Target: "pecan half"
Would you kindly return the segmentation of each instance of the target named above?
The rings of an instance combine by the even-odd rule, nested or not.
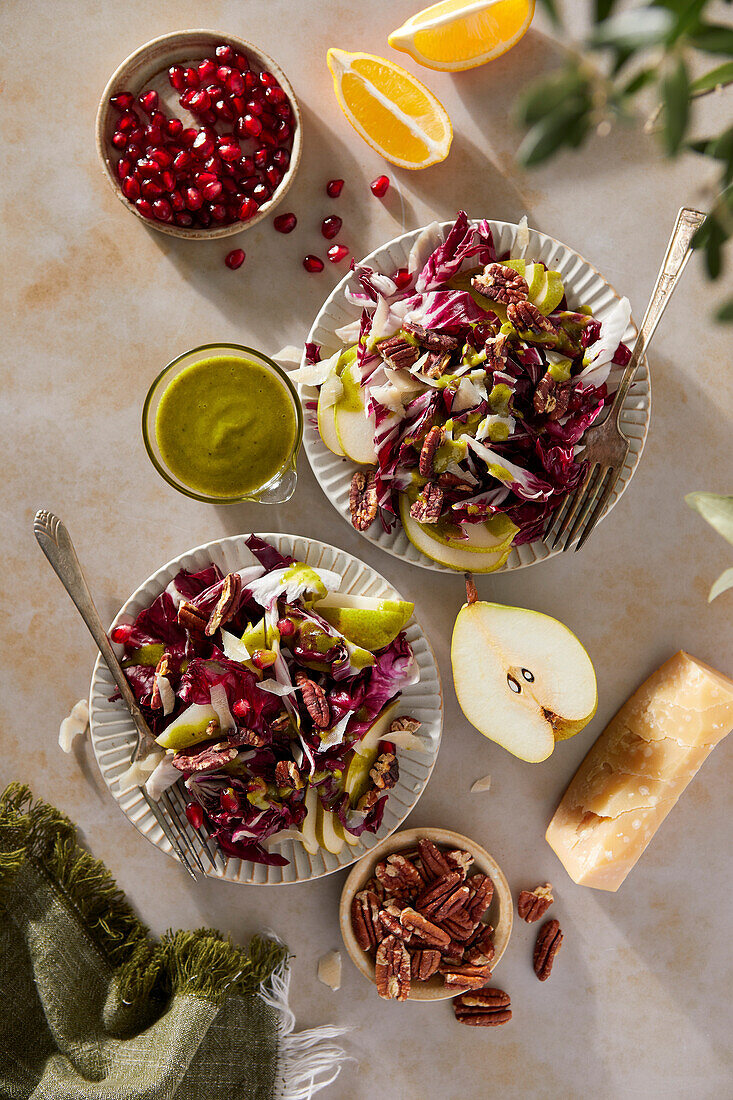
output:
[[[429,352],[425,363],[423,369],[424,374],[431,379],[438,379],[444,374],[450,363],[451,355],[447,352]]]
[[[518,272],[500,263],[492,263],[485,267],[483,273],[472,277],[472,287],[482,296],[507,304],[526,301],[528,293],[528,286],[525,279]]]
[[[379,790],[391,789],[396,785],[399,779],[399,764],[395,755],[390,752],[386,752],[379,755],[374,765],[370,771],[369,775],[375,787]]]
[[[535,305],[527,301],[522,301],[508,305],[507,318],[519,332],[546,332],[554,334],[558,331],[549,319],[542,315]]]
[[[297,766],[294,761],[282,760],[277,763],[275,767],[275,778],[278,785],[296,790],[301,790],[304,786],[304,781]]]
[[[177,671],[169,654],[166,653],[162,656],[155,669],[155,677],[150,702],[151,709],[159,709],[163,707],[163,702],[160,693],[158,676],[168,679],[173,672]]]
[[[528,923],[533,923],[542,918],[554,901],[551,884],[546,883],[528,891],[524,890],[520,892],[517,903],[518,916]]]
[[[440,352],[451,352],[459,346],[459,340],[447,334],[427,329],[415,322],[405,321],[402,326],[403,330],[414,336],[420,346],[426,350]]]
[[[467,964],[457,966],[443,965],[439,968],[444,978],[445,985],[450,988],[477,989],[485,985],[491,978],[491,970],[490,965],[479,966]]]
[[[356,894],[352,900],[351,913],[352,928],[357,942],[364,951],[370,951],[376,948],[378,941],[377,929],[380,904],[378,895],[369,889],[364,889]]]
[[[372,787],[358,800],[357,809],[361,812],[368,812],[375,806],[381,796],[379,791],[376,787]]]
[[[414,951],[411,956],[411,976],[413,981],[426,981],[436,973],[440,964],[441,956],[438,950],[430,948],[425,948]]]
[[[441,926],[452,939],[461,942],[467,941],[473,933],[476,927],[477,922],[473,920],[464,909],[459,909],[444,919],[440,922]]]
[[[375,868],[375,876],[387,892],[398,898],[407,898],[423,885],[420,873],[411,860],[399,853],[395,853],[387,857],[387,861],[380,861]]]
[[[378,508],[378,501],[376,487],[376,472],[372,470],[367,471],[359,470],[354,473],[351,484],[349,502],[352,525],[359,531],[366,531],[377,516]]]
[[[414,733],[420,728],[422,723],[418,720],[409,716],[402,716],[393,720],[389,728],[389,733],[407,732]]]
[[[460,1023],[472,1026],[497,1026],[507,1022],[512,1018],[509,995],[498,989],[489,989],[485,988],[474,992],[465,993],[454,999],[453,1004],[455,1017]]]
[[[472,856],[467,851],[461,850],[453,850],[445,853],[446,861],[452,870],[458,872],[461,876],[461,878],[465,880],[468,870],[474,862]]]
[[[379,922],[385,934],[391,934],[404,941],[411,939],[411,933],[402,926],[400,919],[400,909],[393,903],[391,903],[379,912]]]
[[[492,372],[496,370],[502,370],[506,364],[508,352],[508,336],[502,334],[497,336],[488,338],[485,343],[486,356],[485,367],[486,371]]]
[[[434,471],[434,460],[436,452],[443,442],[445,435],[444,429],[440,426],[434,426],[429,431],[426,436],[421,449],[419,460],[419,472],[422,477],[430,477]]]
[[[223,742],[203,747],[198,745],[186,750],[181,750],[174,755],[171,761],[172,766],[183,772],[201,772],[220,767],[234,759],[237,755],[237,749],[226,742]]]
[[[238,573],[229,573],[224,579],[220,597],[209,618],[205,631],[207,636],[213,636],[221,625],[229,621],[232,617],[240,596],[242,587],[242,581]]]
[[[457,872],[449,872],[433,882],[415,898],[415,906],[428,917],[437,916],[438,912],[461,884],[461,875]],[[467,888],[462,900],[469,894]]]
[[[428,482],[410,508],[410,515],[419,522],[425,524],[437,523],[441,515],[443,504],[443,491],[436,483]]]
[[[418,849],[427,882],[432,881],[450,873],[451,868],[443,854],[431,840],[422,837],[418,842]]]
[[[478,922],[490,906],[493,896],[494,888],[492,880],[488,875],[477,874],[468,879],[468,884],[471,889],[472,895],[464,908],[474,922]]]
[[[267,742],[267,738],[265,735],[247,727],[229,731],[227,735],[230,745],[239,746],[247,746],[253,748],[259,748],[264,746]]]
[[[533,406],[536,412],[541,415],[547,415],[549,420],[554,421],[558,420],[566,414],[570,403],[571,389],[571,384],[558,384],[551,376],[548,371],[540,380],[536,387],[533,397]]]
[[[480,924],[478,934],[466,948],[465,957],[466,962],[476,965],[490,965],[495,955],[495,948],[493,942],[493,927]]]
[[[179,606],[177,616],[177,621],[181,625],[190,633],[205,636],[206,627],[208,622],[208,617],[192,604],[184,599]]]
[[[380,997],[402,1001],[406,1000],[410,991],[411,977],[411,968],[410,957],[403,942],[392,935],[388,935],[379,945],[377,949],[375,963],[375,978],[377,990]]]
[[[380,342],[376,345],[376,349],[385,362],[394,369],[409,369],[420,357],[420,349],[398,335]]]
[[[323,690],[318,684],[301,671],[297,671],[295,675],[295,683],[300,690],[304,705],[316,729],[328,729],[331,719],[329,703]]]
[[[563,935],[560,929],[559,922],[555,919],[551,919],[544,924],[540,930],[535,945],[533,959],[534,971],[540,981],[545,981],[550,975],[553,965],[555,956],[559,950],[563,939]]]
[[[413,934],[423,943],[432,946],[443,948],[450,944],[451,936],[445,931],[434,924],[412,907],[408,907],[402,910],[400,919],[403,927]]]

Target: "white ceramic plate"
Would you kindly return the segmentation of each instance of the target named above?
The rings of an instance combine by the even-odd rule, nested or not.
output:
[[[601,322],[620,294],[578,253],[551,237],[531,229],[526,259],[543,261],[546,266],[561,273],[570,309],[587,304]],[[627,487],[642,453],[650,421],[651,393],[647,360],[644,356],[640,362],[635,381],[623,405],[620,425],[630,441],[629,455],[602,517],[606,516]],[[325,495],[350,525],[349,494],[351,479],[357,464],[332,454],[323,443],[314,423],[314,417],[306,408],[304,439],[305,450],[314,473]],[[351,274],[344,277],[326,300],[315,320],[306,340],[322,345],[324,358],[341,347],[334,331],[361,315],[360,310],[345,299],[344,289],[350,280],[356,290],[358,281]],[[426,557],[409,542],[399,521],[388,533],[377,520],[366,532],[359,532],[371,542],[394,556],[424,568],[451,573],[455,571]],[[412,245],[422,229],[402,235],[368,255],[363,263],[388,275],[406,265]],[[508,571],[528,566],[559,553],[541,541],[514,548],[500,571]],[[511,250],[518,227],[513,223],[489,221],[498,255]],[[318,400],[317,388],[301,385],[299,389],[302,402]],[[632,344],[637,330],[632,321],[623,337],[626,344]],[[444,231],[454,223],[443,223]]]
[[[345,845],[338,857],[322,849],[315,855],[308,854],[301,843],[288,839],[275,849],[291,862],[284,867],[273,867],[226,857],[218,851],[215,871],[203,857],[209,875],[237,883],[272,885],[309,881],[348,866],[396,830],[415,805],[430,776],[437,757],[442,732],[443,704],[440,678],[433,650],[413,617],[405,630],[420,671],[420,681],[402,691],[400,713],[417,718],[422,724],[419,735],[426,743],[426,751],[399,751],[400,777],[397,786],[390,792],[381,826],[376,834],[363,834],[356,846]],[[173,858],[177,857],[137,788],[120,794],[116,779],[128,767],[135,738],[134,726],[122,703],[108,702],[116,687],[100,656],[95,664],[90,691],[90,722],[92,747],[106,785],[126,816],[149,841]],[[281,552],[312,565],[335,570],[343,576],[342,592],[394,599],[402,598],[378,573],[356,558],[335,547],[303,537],[280,534],[260,535]],[[120,610],[113,623],[130,622],[161,593],[182,567],[195,572],[213,562],[225,573],[239,568],[243,559],[247,534],[217,540],[193,549],[166,564],[141,585]],[[177,797],[177,787],[170,792]]]

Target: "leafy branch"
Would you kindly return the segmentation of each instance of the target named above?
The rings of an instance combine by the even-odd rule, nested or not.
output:
[[[717,174],[710,191],[707,217],[692,243],[702,253],[709,279],[719,279],[724,267],[724,249],[733,236],[733,126],[700,141],[689,138],[692,102],[706,95],[724,95],[733,82],[733,60],[718,61],[699,78],[690,79],[690,69],[699,67],[699,58],[733,58],[733,28],[705,18],[712,0],[648,0],[641,6],[615,13],[616,0],[593,0],[593,28],[584,45],[570,52],[564,66],[530,85],[516,104],[517,118],[528,131],[517,153],[519,161],[529,168],[549,160],[563,148],[579,149],[593,133],[605,137],[617,123],[639,122],[639,95],[654,92],[658,104],[643,128],[658,135],[667,157],[674,158],[687,150],[715,163]],[[719,321],[733,322],[733,297],[720,305],[716,315]],[[540,0],[557,28],[563,26],[555,0]]]

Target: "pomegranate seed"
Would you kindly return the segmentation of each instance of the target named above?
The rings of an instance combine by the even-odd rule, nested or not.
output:
[[[259,139],[265,147],[275,148],[278,144],[278,140],[271,130],[263,127],[261,134],[259,135]]]
[[[119,180],[122,180],[129,175],[132,167],[132,160],[127,157],[119,159],[116,169]]]
[[[168,221],[172,220],[172,209],[169,202],[165,199],[157,199],[153,204],[153,211],[157,220]]]
[[[219,151],[219,155],[221,159],[230,164],[240,159],[241,155],[241,149],[239,145],[233,143],[220,146]]]
[[[324,267],[323,261],[318,257],[314,255],[306,255],[303,260],[303,267],[310,273],[318,273],[323,271]]]
[[[236,115],[240,117],[246,113],[246,106],[244,97],[241,95],[236,95],[231,97],[231,103]]]
[[[187,187],[184,193],[184,198],[186,206],[189,210],[195,211],[200,209],[203,202],[203,198],[201,193],[196,187]]]
[[[390,185],[390,181],[386,174],[378,177],[370,184],[370,188],[374,196],[380,198],[385,197]]]
[[[228,194],[235,194],[237,190],[236,184],[234,180],[230,177],[226,177],[221,180],[224,191]]]
[[[243,263],[245,259],[245,252],[241,249],[234,249],[227,254],[224,261],[227,267],[233,270],[238,269]]]
[[[185,82],[188,88],[197,89],[200,84],[200,77],[197,68],[190,67],[186,69],[184,74],[185,78]]]
[[[142,148],[132,140],[131,141],[126,150],[127,156],[131,161],[137,161],[142,155]]]
[[[176,138],[181,136],[183,131],[183,124],[181,120],[177,118],[172,118],[167,122],[166,127],[167,131],[170,137]]]
[[[218,177],[214,172],[208,171],[203,171],[197,174],[197,182],[200,186],[204,186],[209,183],[218,181]]]
[[[160,176],[162,185],[165,190],[169,192],[172,191],[176,184],[176,175],[169,169],[164,169]]]
[[[203,198],[209,201],[212,201],[221,195],[223,188],[221,183],[217,180],[205,184],[202,189]]]
[[[161,148],[151,150],[149,155],[151,159],[163,169],[170,167],[173,158],[168,150]]]
[[[163,195],[164,189],[157,181],[149,179],[145,179],[141,186],[141,192],[144,198],[149,199],[158,199]]]
[[[233,703],[231,708],[233,716],[240,718],[245,719],[249,716],[251,709],[251,704],[245,699],[240,699]]]
[[[142,216],[146,218],[153,218],[153,211],[151,203],[143,198],[141,198],[135,201],[135,207]]]
[[[180,66],[171,66],[168,71],[169,81],[171,85],[175,90],[180,92],[183,91],[186,86],[186,82],[183,68]]]
[[[251,70],[244,73],[245,89],[248,92],[252,92],[259,91],[259,87],[256,75]]]
[[[294,213],[290,212],[275,217],[273,221],[273,226],[276,231],[285,234],[292,232],[295,228],[297,224],[297,219]]]
[[[252,176],[255,171],[254,160],[250,157],[243,157],[240,161],[237,167],[238,171],[241,176]]]
[[[128,110],[132,108],[135,102],[134,96],[129,92],[123,92],[111,97],[109,101],[111,105],[120,111]]]
[[[251,192],[251,197],[260,205],[269,200],[271,193],[269,187],[262,182],[258,182]]]
[[[214,102],[213,109],[216,115],[221,118],[231,122],[234,118],[234,113],[228,103],[223,97]]]
[[[214,76],[216,69],[216,63],[211,59],[206,58],[198,64],[198,74],[202,83]]]
[[[172,166],[175,172],[181,174],[184,170],[190,166],[192,160],[191,155],[187,150],[181,150],[174,158]]]
[[[252,115],[261,116],[264,109],[262,105],[258,100],[252,99],[247,102],[245,106],[246,112]]]
[[[292,124],[293,115],[290,106],[286,103],[278,105],[275,113],[277,117],[286,121],[290,124]]]
[[[177,213],[185,211],[185,202],[183,196],[179,190],[172,190],[169,197],[173,211]]]
[[[295,625],[291,619],[287,618],[282,618],[278,620],[276,626],[281,637],[287,637],[292,636],[295,632]]]
[[[132,177],[129,176],[122,180],[121,187],[122,191],[126,198],[132,202],[139,198],[141,193],[138,181]]]
[[[395,284],[398,289],[403,289],[411,282],[412,276],[406,268],[401,268],[396,271],[392,277]]]
[[[236,65],[240,72],[245,73],[249,68],[249,60],[243,53],[235,53],[234,63]]]
[[[216,78],[220,83],[220,84],[225,86],[227,81],[231,75],[233,71],[231,67],[227,65],[220,65],[217,69],[216,74]]]
[[[197,217],[198,225],[203,228],[208,228],[211,221],[211,217],[207,209],[203,208],[198,211]]]
[[[111,141],[113,146],[117,149],[124,149],[128,144],[128,135],[120,131],[116,131],[112,136]]]
[[[237,209],[237,215],[239,220],[244,221],[248,220],[256,214],[259,208],[257,203],[252,198],[245,198],[239,205]]]
[[[200,804],[192,802],[185,805],[185,811],[187,819],[194,829],[200,829],[203,824],[204,818],[203,810]]]
[[[144,136],[148,146],[157,146],[162,144],[163,138],[161,127],[149,125],[144,129]]]
[[[237,69],[233,69],[230,73],[226,80],[226,87],[230,94],[236,96],[242,95],[245,89],[245,84],[241,73]]]
[[[268,150],[263,147],[256,150],[254,154],[254,163],[256,168],[262,170],[266,167],[268,160]]]
[[[136,129],[139,120],[136,114],[132,113],[126,113],[118,120],[118,130],[124,133],[129,133]]]
[[[157,175],[160,170],[160,166],[152,159],[148,157],[138,159],[138,167],[143,173],[148,174]]]
[[[273,651],[258,649],[253,652],[252,661],[258,669],[263,670],[272,666],[277,659],[277,655]]]
[[[380,740],[378,744],[378,751],[381,753],[385,752],[389,752],[394,753],[396,749],[395,743],[388,741],[384,740]]]
[[[207,132],[202,130],[195,139],[192,147],[195,154],[201,157],[209,157],[212,153],[215,147],[213,138]]]
[[[269,165],[265,170],[265,175],[268,182],[274,191],[282,180],[282,173],[279,168],[273,165]]]
[[[257,137],[262,133],[262,124],[258,116],[256,115],[245,114],[242,119],[242,122],[244,129],[248,136]]]
[[[145,112],[150,116],[158,107],[159,97],[156,91],[151,89],[139,96],[139,102]]]
[[[284,149],[277,149],[272,155],[272,162],[283,171],[288,168],[290,161],[290,153]]]
[[[181,227],[191,227],[193,224],[193,219],[192,215],[184,211],[174,213],[174,219],[175,224]]]
[[[187,89],[179,98],[180,105],[186,109],[191,109],[192,104],[198,93],[196,89]]]
[[[279,87],[278,82],[274,75],[265,70],[259,73],[259,82],[264,87]]]
[[[333,239],[340,231],[342,227],[342,220],[340,217],[331,215],[325,218],[321,225],[321,234],[327,239]]]
[[[255,175],[239,181],[239,189],[247,195],[251,195],[254,190],[258,185],[259,181]]]
[[[198,135],[199,131],[192,127],[182,129],[180,136],[182,145],[191,148]]]
[[[158,110],[154,110],[151,116],[151,125],[159,127],[161,130],[167,124],[167,117],[164,112]]]
[[[234,64],[237,56],[232,46],[227,44],[222,44],[216,47],[215,54],[220,63],[228,65]]]
[[[331,263],[339,263],[349,255],[349,249],[345,246],[337,244],[329,248],[327,254]]]
[[[241,810],[239,800],[233,788],[229,787],[222,790],[220,794],[220,801],[221,807],[225,812],[232,813],[236,813]]]
[[[217,221],[222,221],[226,218],[227,212],[225,205],[221,203],[213,203],[210,208],[211,217]]]
[[[211,100],[208,92],[204,89],[199,89],[193,92],[188,105],[191,111],[197,113],[208,111],[211,105]]]
[[[275,136],[279,144],[283,145],[288,141],[291,135],[291,129],[287,122],[281,120],[277,122],[275,129]]]

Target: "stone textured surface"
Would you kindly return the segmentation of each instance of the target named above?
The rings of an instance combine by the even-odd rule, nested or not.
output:
[[[726,779],[733,741],[724,742],[693,783],[617,896],[573,886],[542,836],[569,777],[611,714],[649,672],[680,646],[731,674],[731,594],[705,604],[709,584],[730,561],[730,551],[681,500],[691,489],[731,490],[730,331],[708,327],[709,289],[694,259],[652,347],[653,415],[648,447],[629,492],[583,551],[513,575],[478,579],[479,595],[559,615],[585,642],[598,670],[601,701],[592,725],[541,765],[522,764],[471,730],[456,707],[447,652],[454,615],[463,598],[463,580],[414,570],[370,547],[335,514],[301,459],[298,493],[285,507],[205,507],[174,494],[149,465],[140,437],[140,410],[149,381],[174,354],[209,340],[236,340],[270,352],[300,340],[339,271],[308,276],[299,263],[305,253],[326,252],[319,221],[333,211],[345,219],[341,238],[358,256],[400,231],[465,208],[509,221],[528,211],[530,223],[579,249],[643,312],[678,206],[705,202],[703,166],[690,158],[670,167],[649,139],[630,128],[526,177],[511,165],[518,137],[507,120],[510,103],[527,78],[557,56],[540,22],[514,51],[491,65],[457,76],[419,72],[451,112],[457,137],[449,161],[420,175],[387,170],[395,185],[382,203],[367,188],[385,164],[358,140],[335,106],[324,56],[329,45],[387,53],[386,34],[416,8],[413,0],[217,3],[108,4],[6,0],[0,18],[5,57],[2,72],[4,253],[0,526],[2,573],[1,781],[19,778],[70,813],[154,929],[212,924],[240,939],[265,926],[277,930],[295,953],[292,1003],[302,1027],[337,1020],[356,1026],[348,1045],[356,1059],[326,1095],[351,1099],[485,1096],[555,1098],[718,1097],[729,1079],[730,919],[719,899],[731,872]],[[339,944],[337,905],[343,875],[275,892],[208,882],[199,887],[140,838],[108,797],[86,746],[65,758],[55,745],[59,721],[88,689],[94,646],[31,536],[31,518],[40,505],[55,509],[69,526],[105,619],[150,572],[175,554],[213,537],[252,529],[293,531],[339,544],[379,569],[411,600],[437,651],[447,698],[445,735],[434,776],[409,823],[443,825],[473,836],[499,859],[514,890],[551,880],[565,941],[550,982],[540,987],[531,970],[533,932],[519,924],[496,976],[515,1010],[511,1025],[489,1033],[456,1027],[449,1005],[384,1005],[347,960],[337,994],[316,982],[317,959]],[[305,114],[305,150],[300,174],[281,209],[298,213],[297,232],[278,236],[268,220],[240,237],[217,243],[178,242],[139,225],[112,196],[96,161],[93,120],[109,72],[142,41],[169,30],[204,22],[255,41],[279,60],[292,79]],[[241,244],[248,258],[237,273],[223,266],[225,252]],[[338,175],[347,181],[340,200],[326,199],[325,182]],[[490,793],[469,795],[472,781],[491,772]],[[724,108],[707,100],[702,110],[719,119]],[[565,3],[579,18],[586,5]]]

